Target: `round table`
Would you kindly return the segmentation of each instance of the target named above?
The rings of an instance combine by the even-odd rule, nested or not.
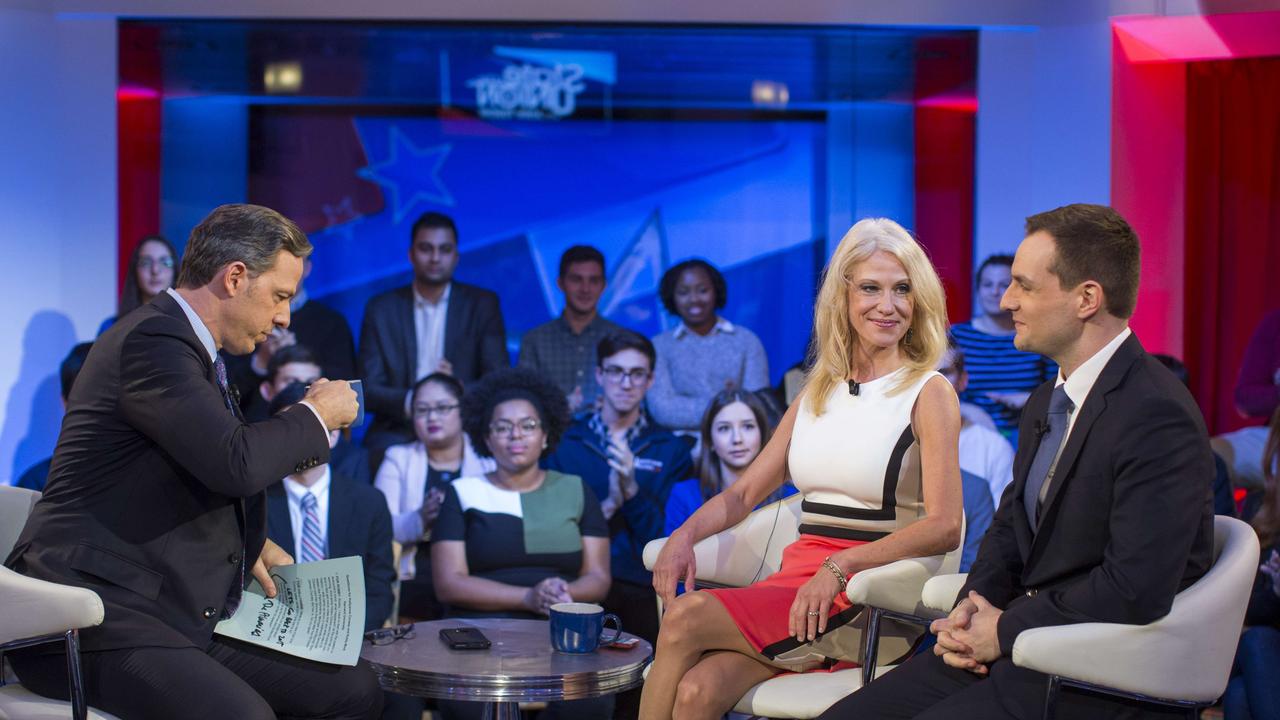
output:
[[[652,656],[652,646],[643,640],[629,650],[603,648],[588,654],[566,654],[552,651],[548,620],[486,619],[455,619],[416,623],[413,638],[403,638],[386,645],[364,644],[361,655],[372,667],[383,689],[412,696],[486,702],[485,718],[519,719],[518,703],[582,699],[623,692],[643,683],[643,671]],[[492,642],[487,650],[452,650],[439,639],[440,629],[475,626]]]

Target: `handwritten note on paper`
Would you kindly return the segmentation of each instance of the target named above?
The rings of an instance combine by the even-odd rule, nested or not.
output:
[[[292,655],[326,663],[355,666],[360,654],[365,614],[365,591],[362,559],[358,555],[315,562],[275,567],[271,574],[278,591],[275,598],[268,598],[256,579],[246,590],[235,615],[216,626],[215,633]]]

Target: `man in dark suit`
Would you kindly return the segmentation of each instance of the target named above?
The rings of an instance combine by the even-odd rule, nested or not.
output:
[[[274,596],[269,570],[293,559],[266,536],[266,488],[283,477],[329,460],[328,431],[348,425],[356,415],[355,394],[346,382],[315,382],[301,404],[263,422],[248,424],[239,416],[218,351],[247,354],[274,329],[289,324],[289,306],[311,245],[295,224],[270,209],[249,205],[223,205],[193,229],[177,286],[125,317],[97,339],[71,392],[47,487],[5,564],[30,577],[91,589],[103,599],[104,623],[81,632],[83,675],[89,704],[124,718],[270,718],[281,717],[376,718],[382,699],[368,669],[319,664],[213,636],[215,624],[235,612],[250,573]],[[39,646],[10,654],[14,669],[26,687],[48,697],[67,697],[66,659],[61,649]]]
[[[1060,376],[1035,390],[1023,411],[1012,485],[1007,489],[951,616],[933,623],[939,640],[934,652],[916,657],[832,707],[822,718],[1030,719],[1042,717],[1048,676],[1015,666],[1010,658],[1017,634],[1030,628],[1092,622],[1146,624],[1168,613],[1175,595],[1204,575],[1212,561],[1211,485],[1214,466],[1201,413],[1185,387],[1159,362],[1147,353],[1126,325],[1136,302],[1140,253],[1137,235],[1113,209],[1094,205],[1072,205],[1030,217],[1012,268],[1013,280],[1001,304],[1014,315],[1016,348],[1047,355],[1060,365]],[[1151,716],[1151,709],[1102,695],[1071,691],[1060,694],[1056,717],[1088,719]]]
[[[412,388],[418,379],[435,372],[446,372],[466,384],[495,369],[509,366],[504,325],[497,295],[490,291],[452,280],[458,260],[457,230],[451,218],[431,211],[419,217],[413,225],[408,255],[414,271],[413,284],[375,296],[367,305],[362,327],[359,355],[368,407],[375,415],[364,442],[378,457],[388,445],[414,440],[409,407]]]
[[[359,555],[363,560],[365,591],[365,630],[379,628],[391,614],[393,603],[393,583],[396,577],[392,549],[392,526],[390,514],[383,494],[366,482],[359,482],[341,473],[339,469],[326,463],[292,474],[267,489],[268,511],[268,538],[292,554],[298,562]],[[274,415],[300,402],[305,395],[306,387],[300,383],[293,383],[276,393],[268,410]],[[337,443],[339,432],[333,429],[328,436],[331,450]],[[309,535],[318,541],[313,545],[303,542]],[[309,517],[308,506],[314,504],[317,513]],[[314,550],[317,557],[308,555]]]

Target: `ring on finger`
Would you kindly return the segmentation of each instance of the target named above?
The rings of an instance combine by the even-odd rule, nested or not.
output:
[[[817,611],[808,611],[807,614],[809,616],[820,616],[821,613]]]

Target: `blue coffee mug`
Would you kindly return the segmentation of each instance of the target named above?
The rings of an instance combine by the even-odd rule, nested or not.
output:
[[[551,643],[554,650],[564,653],[579,654],[594,652],[601,644],[607,645],[618,640],[622,635],[621,623],[617,615],[605,613],[599,604],[570,602],[554,604],[550,608],[550,625]],[[605,623],[611,620],[615,624],[614,635],[606,640],[601,638]]]

